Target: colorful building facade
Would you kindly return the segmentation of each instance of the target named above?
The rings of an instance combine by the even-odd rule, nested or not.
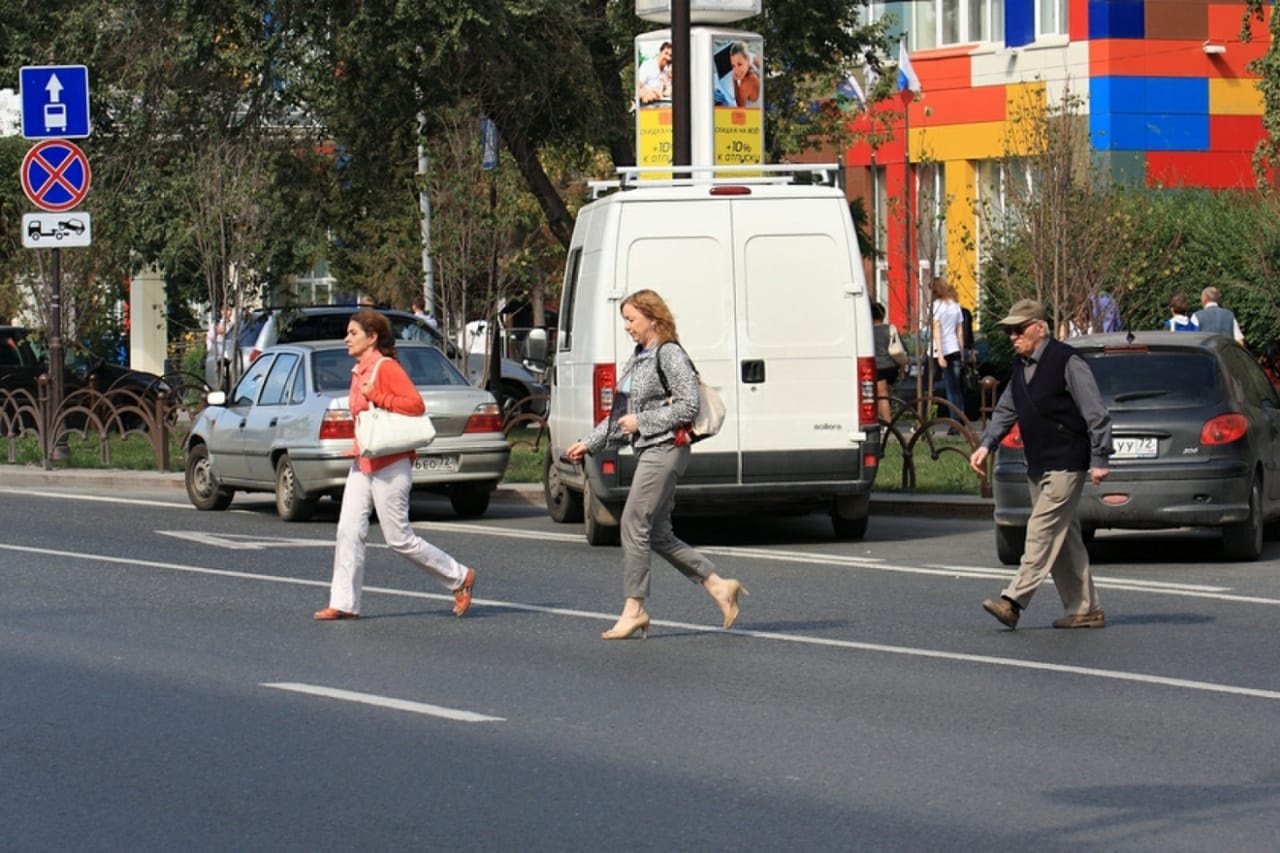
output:
[[[957,287],[962,304],[975,305],[980,286],[978,264],[983,238],[983,211],[1000,207],[1002,193],[1019,175],[1009,172],[1028,109],[1074,102],[1088,123],[1088,137],[1096,165],[1122,181],[1153,187],[1249,188],[1255,185],[1252,154],[1262,134],[1263,101],[1249,63],[1267,51],[1269,17],[1249,21],[1250,41],[1241,40],[1245,5],[1204,0],[917,0],[872,4],[873,15],[893,15],[912,46],[910,58],[923,92],[907,106],[895,95],[872,108],[898,112],[888,142],[855,145],[844,154],[852,191],[869,199],[881,258],[875,265],[876,296],[889,307],[891,321],[910,327],[934,276],[941,275]],[[870,131],[872,123],[863,115],[854,124]]]

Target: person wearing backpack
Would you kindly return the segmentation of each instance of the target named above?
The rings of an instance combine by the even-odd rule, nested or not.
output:
[[[1189,308],[1187,300],[1184,294],[1179,293],[1170,298],[1169,307],[1172,316],[1164,322],[1163,326],[1165,330],[1177,332],[1194,331],[1200,331],[1198,322],[1194,317],[1189,315]]]
[[[644,605],[649,595],[652,554],[658,554],[694,583],[700,584],[720,609],[724,629],[732,627],[739,615],[739,596],[748,593],[738,580],[721,578],[708,558],[675,536],[671,520],[677,482],[688,466],[691,450],[690,424],[698,413],[698,377],[685,351],[679,346],[674,317],[660,294],[645,288],[628,296],[620,305],[626,331],[636,343],[635,351],[621,371],[612,412],[589,435],[567,447],[566,456],[575,462],[606,447],[630,443],[636,455],[636,467],[620,521],[624,568],[624,608],[614,626],[600,635],[605,640],[629,639],[637,634],[646,639],[651,619]]]

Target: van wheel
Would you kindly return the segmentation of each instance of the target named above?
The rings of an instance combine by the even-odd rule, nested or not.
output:
[[[620,544],[620,530],[618,518],[600,501],[591,494],[590,483],[588,479],[584,485],[584,531],[588,543],[593,546],[616,546]]]
[[[449,494],[451,504],[456,514],[463,518],[472,518],[482,516],[487,510],[491,499],[492,485],[491,480],[479,483],[462,483],[450,485]]]
[[[276,504],[279,517],[285,522],[299,522],[308,520],[314,512],[316,501],[312,498],[308,498],[302,491],[288,456],[280,457],[276,471]]]
[[[1243,523],[1224,525],[1222,530],[1224,555],[1229,559],[1239,561],[1256,561],[1261,555],[1263,543],[1264,525],[1261,488],[1259,480],[1255,477],[1251,485],[1248,509],[1248,518]]]
[[[569,488],[561,477],[552,455],[552,451],[549,446],[543,462],[543,480],[545,501],[550,518],[556,523],[575,523],[583,520],[583,495]]]
[[[869,506],[869,495],[855,495],[836,498],[830,513],[835,535],[838,539],[851,540],[859,540],[864,538],[868,526]]]
[[[234,490],[221,486],[214,473],[209,459],[207,447],[203,444],[197,444],[191,448],[187,455],[185,470],[185,486],[190,501],[197,509],[207,511],[224,511],[231,503],[234,495]]]
[[[1025,546],[1026,526],[1008,526],[996,525],[995,532],[997,557],[1003,565],[1016,565],[1020,563]]]

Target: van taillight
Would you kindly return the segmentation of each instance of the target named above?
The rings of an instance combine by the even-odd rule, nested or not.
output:
[[[344,439],[349,440],[354,438],[354,421],[348,409],[331,409],[326,411],[322,419],[319,432],[319,439]]]
[[[1246,435],[1248,428],[1248,421],[1243,415],[1233,413],[1216,416],[1205,423],[1200,434],[1200,443],[1204,445],[1219,445],[1228,444],[1238,440]]]
[[[874,427],[878,421],[876,398],[876,370],[874,356],[858,358],[857,363],[859,390],[859,426],[864,429]]]
[[[595,364],[593,372],[594,423],[598,423],[608,417],[612,409],[616,384],[616,365],[612,363],[606,364]]]
[[[475,408],[464,429],[464,433],[497,432],[502,432],[503,422],[501,412],[496,404],[481,404]]]
[[[248,353],[247,357],[250,364],[254,362],[260,356],[262,351],[256,348],[252,348]]]
[[[1015,423],[1012,428],[1001,441],[1001,446],[1013,449],[1022,450],[1024,446],[1021,435],[1019,426]]]

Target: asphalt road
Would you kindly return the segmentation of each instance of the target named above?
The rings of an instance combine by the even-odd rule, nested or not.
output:
[[[176,490],[16,485],[0,476],[0,779],[0,848],[20,850],[302,849],[985,850],[993,849],[1274,850],[1280,821],[1280,779],[1274,742],[1280,707],[1274,636],[1280,593],[1280,548],[1271,543],[1259,564],[1219,564],[1213,537],[1189,531],[1151,537],[1100,534],[1094,549],[1108,629],[1058,632],[1047,627],[1060,612],[1053,588],[1043,588],[1016,632],[1006,632],[979,608],[1010,574],[995,562],[989,522],[876,513],[866,542],[833,543],[823,517],[685,522],[681,531],[751,590],[738,629],[722,632],[713,603],[669,568],[656,565],[648,641],[601,642],[621,603],[620,552],[594,548],[523,501],[499,501],[484,520],[457,522],[442,499],[418,501],[414,518],[425,536],[478,568],[477,602],[466,619],[450,615],[451,596],[382,547],[372,549],[361,621],[315,624],[309,614],[326,603],[335,508],[304,525],[281,524],[268,500],[239,498],[228,513],[196,513]]]

